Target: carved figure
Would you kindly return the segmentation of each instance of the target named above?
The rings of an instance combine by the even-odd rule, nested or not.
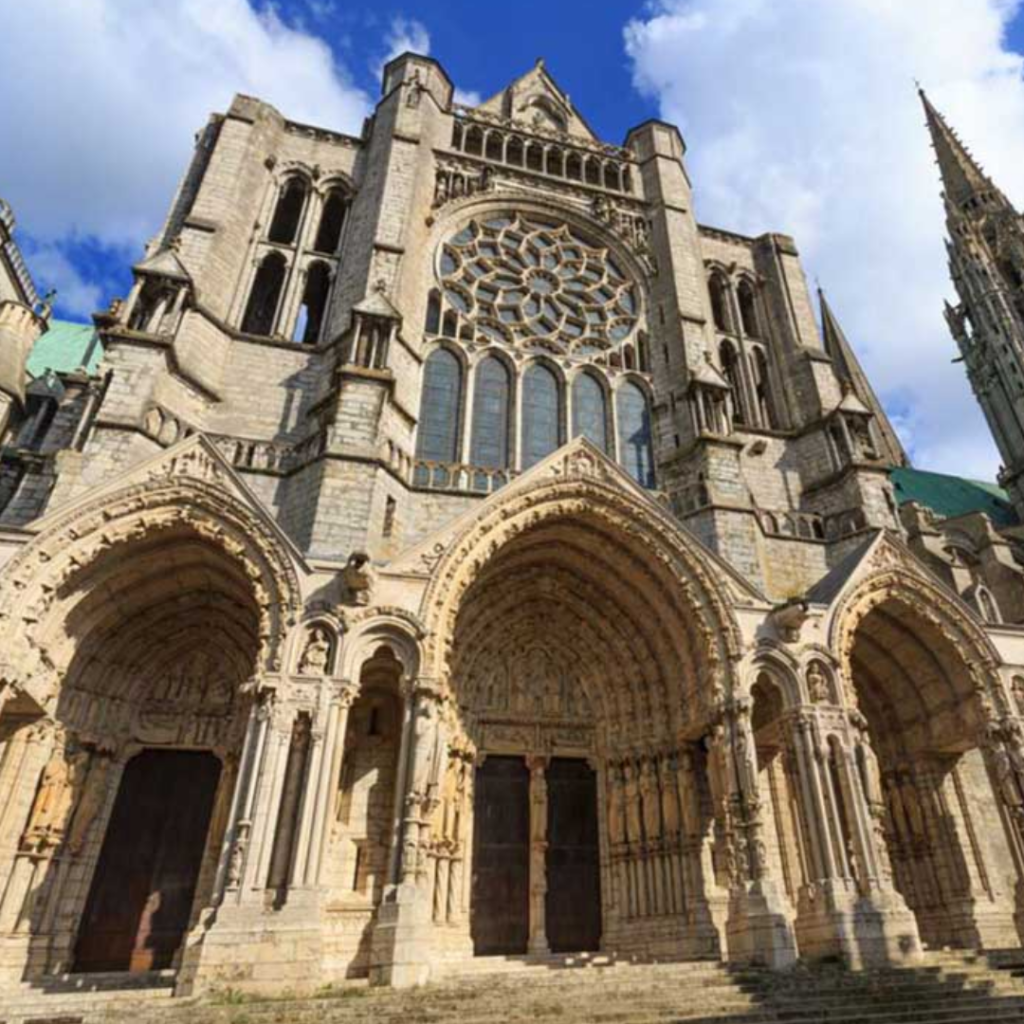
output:
[[[321,626],[316,626],[310,633],[299,664],[299,674],[314,676],[320,676],[327,673],[331,650],[331,641],[326,629]]]
[[[828,679],[820,662],[812,661],[808,667],[806,676],[809,694],[813,702],[830,702],[831,694]]]

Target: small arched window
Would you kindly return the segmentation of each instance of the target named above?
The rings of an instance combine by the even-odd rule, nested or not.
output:
[[[429,293],[425,324],[425,332],[431,334],[439,334],[441,325],[441,305],[439,292],[435,289]]]
[[[476,371],[473,404],[471,449],[471,461],[474,466],[505,469],[509,463],[510,380],[508,370],[501,360],[493,356],[489,356],[482,360]]]
[[[607,410],[604,390],[598,381],[590,373],[582,373],[574,381],[572,391],[573,437],[584,436],[603,451],[607,452],[609,448],[609,441],[607,425]]]
[[[290,245],[295,240],[307,193],[307,183],[301,178],[292,178],[287,182],[279,196],[268,234],[269,241]]]
[[[462,369],[458,358],[449,350],[441,348],[434,351],[425,363],[417,444],[417,457],[440,462],[457,462],[458,458],[462,400]]]
[[[754,289],[749,281],[744,280],[738,285],[737,296],[743,333],[750,337],[760,337],[760,333]]]
[[[582,180],[582,162],[580,156],[572,152],[567,158],[565,166],[565,176],[571,180]]]
[[[709,290],[714,324],[719,331],[730,331],[730,320],[728,310],[728,302],[727,285],[721,275],[716,273],[709,280]]]
[[[347,211],[347,200],[343,192],[337,189],[330,192],[324,204],[314,246],[316,251],[333,255],[337,250],[339,245]]]
[[[560,389],[556,375],[547,367],[537,362],[528,368],[523,378],[522,419],[522,469],[528,469],[558,448],[562,437],[562,407]]]
[[[506,151],[505,160],[509,165],[519,166],[523,166],[523,144],[521,140],[516,137],[510,137],[506,144]]]
[[[643,486],[649,488],[654,486],[653,460],[651,450],[651,431],[649,407],[643,392],[635,383],[627,382],[619,388],[616,395],[619,435],[619,461],[635,480]]]
[[[733,411],[733,418],[735,423],[745,423],[742,398],[741,384],[737,357],[735,351],[729,342],[723,342],[719,349],[720,360],[723,374],[731,388]]]
[[[265,257],[256,273],[241,326],[242,331],[250,334],[266,336],[270,335],[274,326],[286,271],[286,261],[279,252],[271,252]]]
[[[324,262],[316,261],[309,266],[301,304],[293,336],[293,341],[300,341],[305,344],[316,344],[319,339],[330,287],[330,270]]]

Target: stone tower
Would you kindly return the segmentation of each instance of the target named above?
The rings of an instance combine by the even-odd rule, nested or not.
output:
[[[920,94],[942,179],[948,233],[947,250],[951,275],[960,300],[957,305],[946,304],[945,316],[967,369],[968,378],[982,408],[1004,463],[1000,481],[1010,494],[1018,514],[1024,513],[1024,294],[1024,231],[1020,215],[1005,195],[984,172],[962,141],[921,89]]]

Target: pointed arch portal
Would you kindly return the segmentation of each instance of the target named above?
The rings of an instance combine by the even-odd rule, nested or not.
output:
[[[719,609],[709,580],[677,531],[666,532],[653,508],[595,477],[544,483],[524,495],[509,494],[453,548],[452,564],[440,564],[434,578],[455,584],[427,598],[442,633],[438,647],[449,651],[446,670],[455,709],[454,747],[477,751],[471,864],[458,873],[465,881],[454,901],[468,905],[472,943],[477,954],[588,950],[607,946],[651,949],[652,918],[666,918],[665,947],[709,950],[715,945],[706,924],[706,864],[698,853],[710,827],[705,753],[699,680],[711,679],[732,630],[725,619],[716,631],[701,628]],[[658,530],[663,558],[652,557],[648,531]],[[472,536],[479,530],[487,545],[478,558]],[[446,906],[450,897],[435,890],[434,907]],[[433,882],[451,886],[451,872]]]

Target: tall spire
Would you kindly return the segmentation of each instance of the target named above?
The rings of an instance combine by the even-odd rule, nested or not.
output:
[[[825,297],[824,292],[819,287],[818,291],[825,348],[832,361],[839,379],[874,416],[881,436],[883,453],[887,461],[894,466],[910,466],[910,461],[889,419],[868,380],[854,352]]]
[[[918,91],[925,111],[932,144],[935,151],[947,200],[959,209],[965,202],[980,193],[999,193],[992,182],[984,173],[967,148],[939,111],[932,104],[923,89],[919,87]]]

